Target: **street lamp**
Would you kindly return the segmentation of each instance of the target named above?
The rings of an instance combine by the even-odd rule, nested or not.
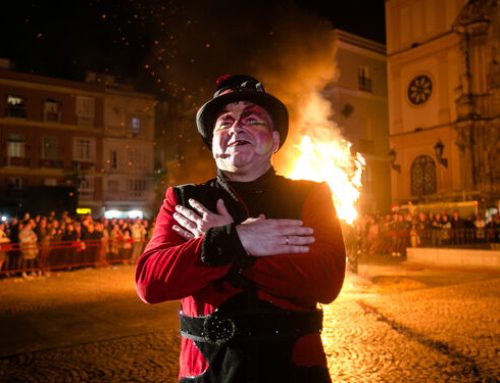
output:
[[[443,158],[444,146],[444,145],[441,140],[437,140],[439,141],[434,145],[434,149],[437,161],[443,166],[446,168],[447,168],[448,164],[448,160],[445,158]]]
[[[395,150],[396,149],[391,148],[388,153],[389,158],[391,162],[391,168],[394,170],[399,173],[401,172],[401,167],[400,165],[395,163],[397,154]]]

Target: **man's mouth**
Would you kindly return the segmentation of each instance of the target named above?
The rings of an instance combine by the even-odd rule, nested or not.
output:
[[[244,140],[236,140],[228,144],[228,147],[235,147],[247,145],[252,144],[248,141]]]

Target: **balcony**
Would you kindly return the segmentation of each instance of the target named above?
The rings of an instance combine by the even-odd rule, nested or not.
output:
[[[27,115],[26,108],[22,107],[14,107],[10,106],[6,108],[6,116],[10,117],[21,118],[26,118]]]
[[[48,168],[55,168],[62,169],[63,167],[63,161],[59,160],[49,159],[40,159],[38,165],[39,163],[39,167]]]
[[[360,76],[358,79],[359,90],[368,92],[372,92],[372,80],[369,78]]]
[[[19,157],[6,157],[5,160],[5,166],[13,166],[24,167],[28,167],[31,165],[31,161],[29,158]]]
[[[74,160],[73,162],[72,160],[72,168],[85,171],[86,170],[92,170],[95,166],[95,162],[85,161]]]

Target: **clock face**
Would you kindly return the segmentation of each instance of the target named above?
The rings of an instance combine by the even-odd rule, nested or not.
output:
[[[408,87],[408,98],[412,104],[419,105],[425,103],[431,95],[432,91],[432,81],[428,76],[424,75],[419,75],[414,78],[410,83]]]

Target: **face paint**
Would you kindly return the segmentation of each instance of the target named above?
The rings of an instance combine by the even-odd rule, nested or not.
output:
[[[224,172],[230,177],[235,174],[238,178],[251,178],[258,174],[255,178],[257,178],[271,167],[271,155],[276,151],[279,145],[279,134],[272,127],[272,121],[268,113],[260,106],[247,102],[239,102],[228,104],[216,120],[213,136],[212,151],[218,168]]]

